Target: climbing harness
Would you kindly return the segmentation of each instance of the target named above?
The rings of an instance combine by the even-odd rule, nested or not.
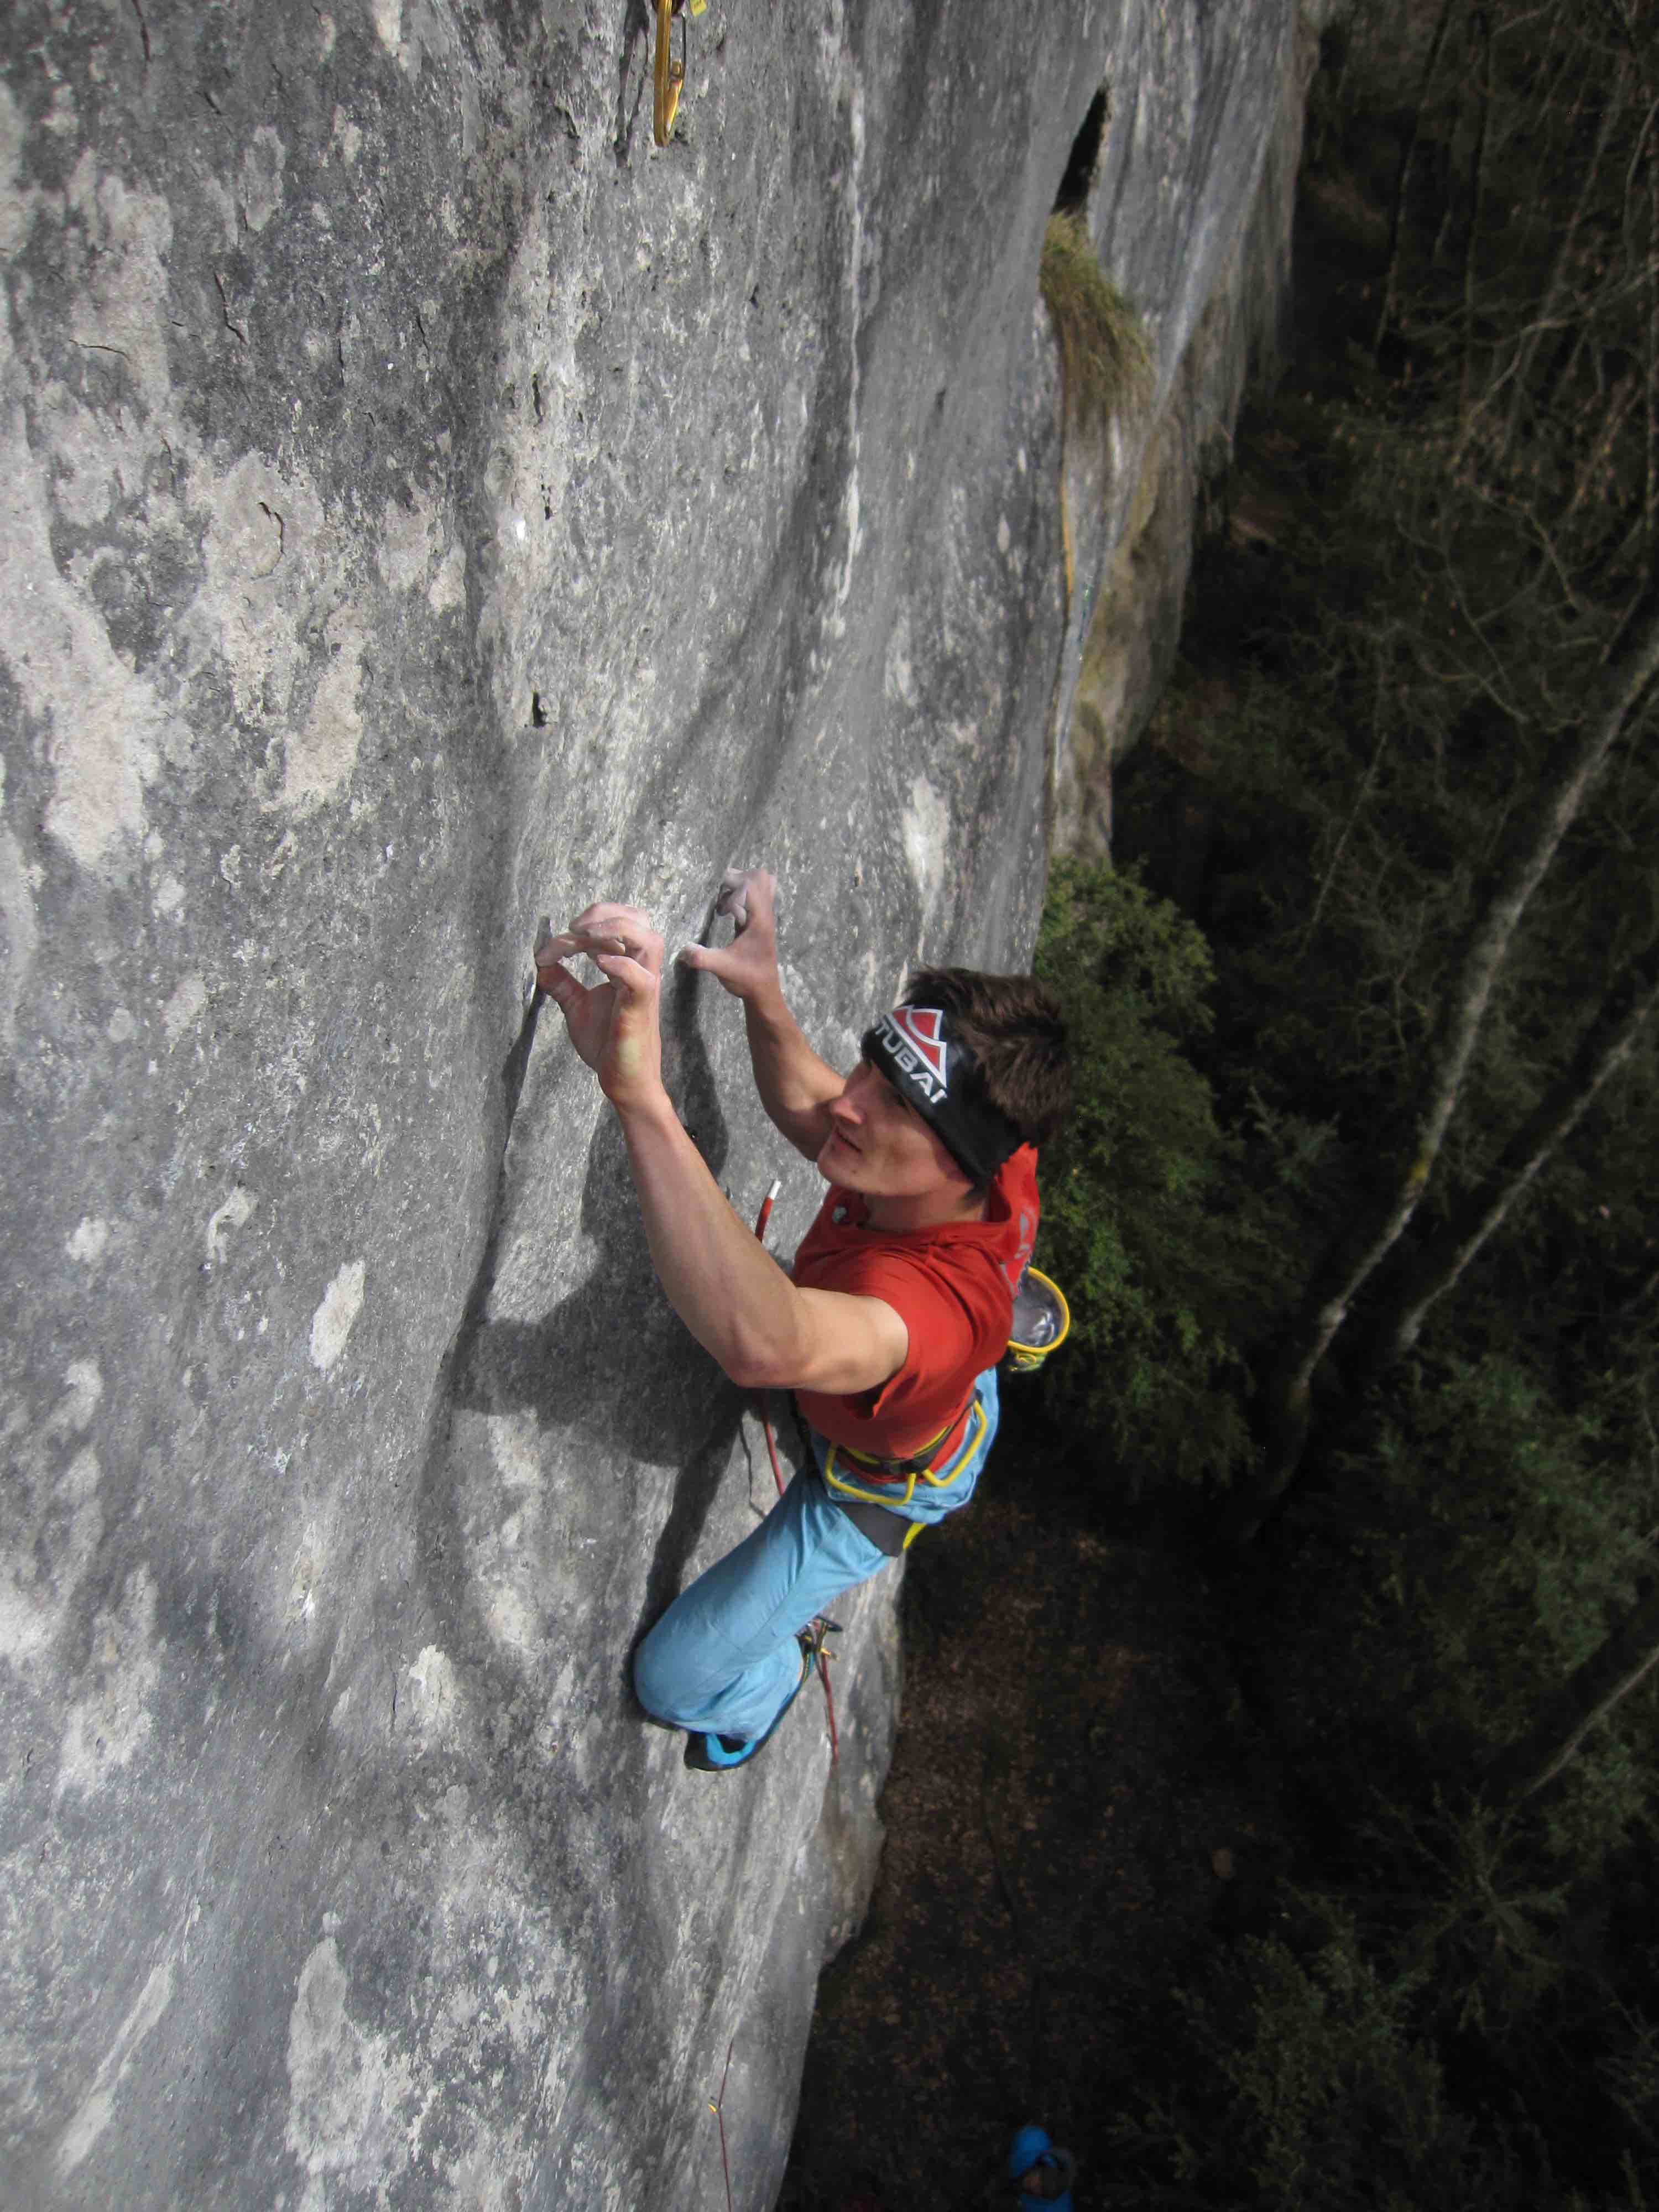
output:
[[[1012,1326],[1003,1362],[1012,1373],[1034,1372],[1066,1340],[1071,1328],[1069,1304],[1057,1283],[1029,1264],[1023,1273],[1016,1291]]]
[[[653,81],[653,140],[658,146],[665,146],[671,138],[682,92],[685,83],[689,33],[687,15],[699,15],[706,10],[707,0],[655,0],[656,27]],[[680,19],[682,33],[680,58],[676,62],[672,55],[672,24],[675,16]]]
[[[830,1441],[821,1470],[827,1486],[840,1505],[878,1547],[893,1557],[907,1550],[927,1522],[910,1519],[902,1540],[893,1545],[885,1522],[903,1518],[902,1509],[911,1504],[918,1480],[935,1490],[945,1490],[959,1478],[959,1465],[971,1462],[984,1437],[988,1419],[976,1389],[967,1408],[951,1418],[920,1450],[902,1458],[881,1459]],[[1065,1295],[1052,1279],[1028,1264],[1017,1287],[1004,1362],[1013,1372],[1032,1372],[1066,1340],[1072,1321]],[[820,1616],[801,1636],[803,1650],[816,1664],[823,1686],[833,1769],[838,1759],[838,1739],[824,1637],[839,1626]],[[762,1424],[777,1492],[781,1498],[785,1489],[770,1417],[763,1413]],[[774,1180],[759,1208],[753,1231],[762,1248],[781,1182]],[[945,1442],[959,1429],[965,1429],[961,1444],[948,1455],[958,1472],[936,1474],[932,1465]],[[895,1486],[902,1482],[902,1495],[894,1498]]]
[[[847,1499],[896,1511],[911,1504],[918,1480],[939,1491],[948,1487],[957,1479],[957,1474],[935,1474],[928,1462],[947,1437],[963,1422],[963,1415],[956,1415],[921,1452],[902,1461],[876,1459],[841,1444],[830,1443],[823,1467],[825,1483],[838,1499]],[[976,1393],[966,1415],[969,1426],[960,1453],[951,1455],[952,1460],[970,1456],[981,1441],[988,1424],[983,1406]],[[882,1487],[863,1487],[836,1471],[838,1460],[864,1474],[866,1483]],[[926,1523],[912,1520],[900,1548],[906,1551]],[[902,1481],[902,1495],[894,1498],[892,1487]]]

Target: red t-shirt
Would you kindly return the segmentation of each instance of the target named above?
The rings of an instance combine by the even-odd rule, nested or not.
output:
[[[880,1459],[910,1457],[967,1412],[974,1377],[1000,1358],[1008,1340],[1015,1287],[1033,1249],[1039,1216],[1036,1150],[1025,1145],[1011,1157],[991,1183],[985,1218],[902,1233],[872,1230],[862,1197],[833,1185],[795,1257],[793,1279],[799,1286],[879,1298],[900,1314],[909,1333],[908,1355],[898,1372],[879,1388],[848,1397],[801,1390],[796,1395],[805,1420],[831,1441]]]

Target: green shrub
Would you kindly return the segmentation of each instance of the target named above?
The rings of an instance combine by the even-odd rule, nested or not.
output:
[[[1073,1308],[1073,1339],[1045,1370],[1050,1406],[1067,1425],[1109,1447],[1128,1490],[1230,1474],[1249,1453],[1243,1367],[1234,1346],[1234,1310],[1253,1296],[1251,1237],[1223,1207],[1218,1178],[1230,1151],[1215,1121],[1207,1085],[1182,1051],[1182,1038],[1206,1026],[1210,957],[1200,931],[1132,877],[1063,860],[1054,863],[1037,954],[1037,971],[1062,1000],[1071,1029],[1077,1097],[1072,1121],[1060,1139],[1045,1150],[1040,1263],[1060,1280]]]
[[[1461,2113],[1448,2094],[1439,2054],[1415,2027],[1413,1984],[1378,1966],[1348,1917],[1326,1898],[1287,1899],[1302,1941],[1250,1937],[1216,1956],[1194,1988],[1176,1992],[1176,2035],[1152,2069],[1155,2085],[1145,2106],[1116,2130],[1122,2159],[1151,2185],[1154,2203],[1175,2183],[1183,2204],[1271,2208],[1271,2212],[1448,2212],[1567,2205],[1540,2171],[1531,2130]]]
[[[1041,264],[1040,288],[1055,325],[1061,352],[1066,404],[1073,418],[1084,428],[1103,423],[1115,415],[1138,411],[1149,404],[1153,386],[1153,358],[1143,321],[1119,288],[1102,270],[1085,222],[1080,216],[1057,213],[1048,220]]]
[[[1405,1766],[1420,1774],[1451,1771],[1523,1734],[1551,1693],[1600,1644],[1644,1568],[1656,1495],[1652,1479],[1607,1446],[1591,1411],[1562,1407],[1538,1378],[1505,1358],[1491,1353],[1474,1360],[1423,1362],[1332,1458],[1328,1480],[1296,1504],[1291,1519],[1304,1552],[1278,1618],[1285,1648],[1286,1721],[1299,1741],[1327,1744],[1321,1759],[1336,1758],[1358,1726],[1392,1739]],[[1626,1721],[1639,1728],[1637,1707],[1590,1741],[1553,1802],[1559,1817],[1583,1818],[1593,1796],[1599,1849],[1617,1839],[1639,1806],[1640,1792],[1618,1739]]]

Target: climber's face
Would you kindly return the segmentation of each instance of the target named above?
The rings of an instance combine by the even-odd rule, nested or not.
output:
[[[933,1130],[878,1069],[861,1060],[848,1079],[842,1095],[829,1106],[833,1131],[817,1158],[818,1170],[830,1182],[873,1200],[962,1201],[972,1191],[972,1184]]]

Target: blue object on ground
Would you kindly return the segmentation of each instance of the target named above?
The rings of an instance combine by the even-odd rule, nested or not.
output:
[[[1042,2154],[1052,2148],[1051,2139],[1041,2126],[1027,2125],[1019,2130],[1015,2136],[1009,2154],[1008,2172],[1011,2179],[1020,2180],[1036,2164]]]
[[[1018,2132],[1011,2147],[1008,2162],[1009,2179],[1017,2185],[1014,2201],[1023,2206],[1047,2205],[1051,2212],[1073,2212],[1070,2185],[1076,2166],[1071,2153],[1055,2147],[1043,2128],[1028,2124]],[[1034,2191],[1025,2185],[1030,2177],[1041,2173],[1042,2184]]]

